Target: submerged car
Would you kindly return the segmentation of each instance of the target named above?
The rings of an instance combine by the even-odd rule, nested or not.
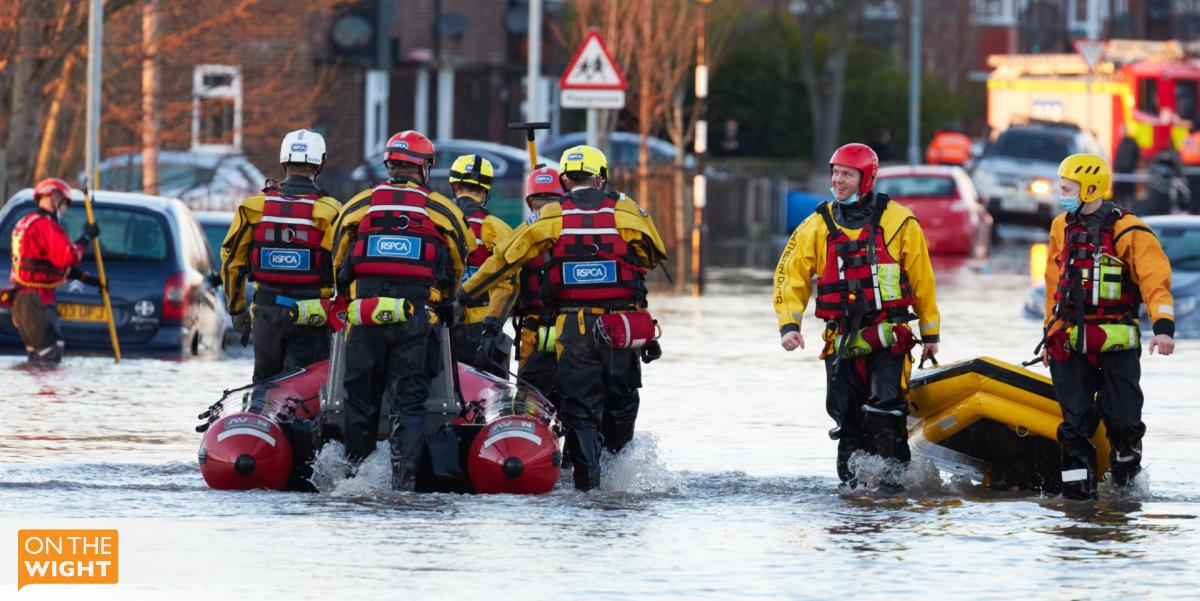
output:
[[[924,165],[884,167],[879,170],[875,189],[913,211],[921,225],[931,254],[985,258],[989,252],[991,237],[992,217],[980,201],[973,184],[965,171],[957,166]]]
[[[226,155],[164,150],[159,152],[159,195],[181,199],[189,207],[196,210],[230,210],[240,200],[257,192],[264,185],[265,177],[243,154],[230,154]],[[130,192],[142,192],[142,156],[139,152],[110,157],[100,163],[100,185],[107,190]]]
[[[1200,314],[1197,310],[1197,304],[1200,299],[1200,216],[1150,216],[1144,221],[1155,231],[1171,264],[1172,272],[1172,293],[1174,301],[1176,336],[1187,338],[1200,337]],[[1024,317],[1040,320],[1045,318],[1045,283],[1039,283],[1030,289],[1023,308]],[[1151,332],[1152,325],[1142,306],[1139,324],[1144,334]]]
[[[215,285],[215,269],[204,237],[190,210],[175,198],[96,190],[93,200],[94,212],[101,229],[100,240],[117,334],[123,351],[157,351],[191,355],[214,354],[220,350],[227,325]],[[111,343],[99,288],[73,280],[57,288],[57,305],[67,351],[107,349]],[[35,208],[32,189],[24,189],[13,196],[0,212],[0,282],[8,285],[11,266],[11,234],[17,222]],[[72,240],[80,235],[86,218],[81,191],[72,190],[73,205],[62,222]],[[10,315],[0,316],[0,346],[24,348],[18,333],[13,327]],[[98,273],[90,245],[78,268],[91,274]]]

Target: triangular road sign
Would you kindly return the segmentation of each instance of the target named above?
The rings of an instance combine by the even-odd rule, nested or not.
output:
[[[1094,70],[1104,56],[1107,44],[1104,40],[1090,39],[1074,40],[1074,45],[1077,52],[1084,61],[1089,70]]]
[[[627,82],[611,55],[598,32],[594,30],[588,33],[560,79],[560,87],[565,90],[626,90]]]

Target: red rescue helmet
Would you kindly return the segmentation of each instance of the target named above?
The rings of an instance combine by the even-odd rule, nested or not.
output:
[[[424,134],[411,130],[405,130],[390,137],[385,147],[384,162],[393,161],[400,161],[433,167],[435,149],[433,144]]]
[[[565,193],[560,181],[559,174],[555,169],[547,166],[540,166],[529,173],[525,183],[525,198],[527,202],[531,196],[546,194],[550,194],[562,197]]]
[[[851,143],[838,148],[831,157],[829,163],[831,171],[834,165],[840,165],[858,170],[862,176],[858,192],[860,197],[869,194],[874,185],[879,166],[879,161],[875,152],[869,146],[859,143]]]
[[[46,178],[37,183],[34,189],[34,198],[35,202],[44,196],[49,195],[56,191],[62,194],[69,206],[72,200],[70,192],[71,188],[64,180],[56,178]]]

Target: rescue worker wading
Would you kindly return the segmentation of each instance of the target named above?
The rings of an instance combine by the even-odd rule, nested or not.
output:
[[[337,224],[334,262],[339,292],[349,298],[345,380],[345,443],[349,459],[357,465],[374,450],[382,403],[388,403],[390,411],[390,442],[394,489],[412,490],[418,459],[423,448],[427,401],[433,377],[441,372],[440,344],[435,326],[439,316],[432,310],[451,299],[463,274],[465,257],[475,249],[475,241],[460,211],[451,200],[427,187],[427,179],[434,162],[434,146],[428,138],[414,130],[394,134],[385,146],[384,160],[390,179],[358,194],[345,204]]]
[[[1141,349],[1137,310],[1144,301],[1155,333],[1149,344],[1150,353],[1172,354],[1174,347],[1174,305],[1172,296],[1170,263],[1153,231],[1135,216],[1102,199],[1112,179],[1108,163],[1096,155],[1078,154],[1067,157],[1058,168],[1062,213],[1052,222],[1046,272],[1046,336],[1041,358],[1050,367],[1055,393],[1064,415],[1057,435],[1062,448],[1063,495],[1075,499],[1096,498],[1096,451],[1090,440],[1103,418],[1112,450],[1111,471],[1114,484],[1128,486],[1140,470],[1144,425],[1140,418],[1144,397],[1139,383]]]
[[[925,237],[912,212],[872,189],[879,166],[875,153],[863,144],[848,144],[838,149],[829,160],[834,201],[823,203],[793,232],[776,268],[774,306],[780,326],[781,344],[787,352],[804,347],[800,321],[812,291],[812,277],[817,276],[816,316],[826,321],[821,356],[825,361],[827,377],[827,411],[836,423],[829,435],[838,441],[837,471],[841,480],[853,488],[857,483],[849,458],[858,451],[905,463],[910,460],[906,424],[906,395],[911,362],[910,351],[917,341],[907,322],[919,317],[923,359],[937,353],[940,318],[935,298],[935,284]],[[883,483],[890,488],[899,485],[890,475]]]
[[[551,400],[556,409],[561,409],[561,400],[555,389],[557,375],[556,332],[551,300],[546,297],[545,281],[545,267],[550,258],[549,252],[544,252],[523,265],[518,280],[519,287],[516,314],[518,378],[536,388]],[[551,202],[560,203],[564,193],[558,172],[551,167],[540,167],[530,172],[525,184],[525,201],[532,214],[528,223],[533,223],[542,209]]]
[[[38,183],[34,190],[36,210],[23,217],[14,227],[11,240],[12,260],[10,277],[15,288],[3,291],[7,303],[11,303],[12,323],[19,332],[31,362],[53,364],[61,362],[64,347],[57,310],[55,289],[70,279],[77,279],[86,284],[99,287],[99,279],[76,269],[87,247],[99,236],[99,227],[95,224],[86,225],[81,236],[72,243],[60,222],[72,202],[69,185],[61,179],[49,178]]]
[[[497,339],[503,337],[501,332],[504,320],[511,310],[514,301],[513,286],[511,280],[499,284],[485,295],[466,306],[464,320],[450,328],[452,353],[457,360],[507,379],[509,364],[508,352],[497,347]],[[459,156],[450,169],[449,181],[455,196],[455,202],[465,217],[477,245],[467,256],[463,282],[476,272],[499,244],[512,234],[512,228],[488,211],[486,206],[493,183],[494,170],[490,162],[479,155]]]
[[[566,448],[574,463],[575,488],[587,491],[599,486],[601,448],[617,453],[632,439],[639,405],[638,389],[641,384],[639,358],[648,363],[662,356],[646,306],[645,274],[667,256],[652,220],[629,197],[604,191],[608,162],[601,151],[584,145],[566,149],[561,160],[563,186],[569,190],[560,203],[550,203],[511,236],[464,286],[459,302],[465,304],[508,277],[512,271],[547,253],[544,288],[556,314],[557,389],[561,395],[561,417],[567,427]],[[611,336],[610,319],[640,331],[623,341]]]
[[[222,277],[228,310],[233,318],[235,328],[243,334],[243,344],[252,331],[255,361],[253,378],[255,382],[328,358],[330,332],[326,325],[333,295],[333,273],[331,265],[334,223],[340,210],[340,204],[317,185],[315,179],[325,161],[325,141],[319,133],[305,129],[288,133],[281,143],[280,158],[286,177],[278,186],[272,182],[260,193],[245,199],[239,204],[222,247]],[[253,299],[245,299],[245,280],[248,276],[256,284]]]

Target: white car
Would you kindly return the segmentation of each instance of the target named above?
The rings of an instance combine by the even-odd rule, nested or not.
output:
[[[266,177],[242,154],[221,155],[179,151],[159,151],[159,195],[178,198],[194,210],[232,210],[240,200],[257,192],[263,187]],[[108,158],[100,163],[100,184],[104,189],[133,192],[142,192],[142,154],[130,153]],[[81,172],[80,181],[86,176]]]

